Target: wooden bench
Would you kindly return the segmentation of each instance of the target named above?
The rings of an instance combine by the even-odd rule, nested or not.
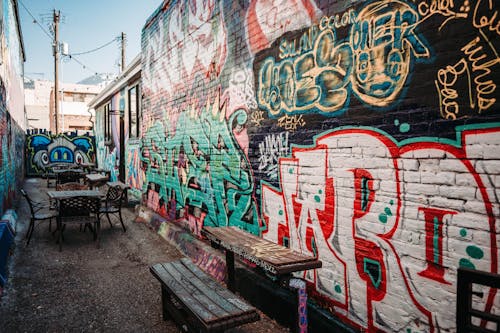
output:
[[[222,247],[225,251],[227,272],[226,279],[227,284],[230,291],[236,291],[235,276],[235,263],[234,256],[235,254],[248,261],[255,264],[259,269],[263,271],[274,280],[283,286],[289,287],[297,290],[297,299],[298,299],[296,319],[297,326],[294,331],[301,332],[307,331],[307,304],[306,283],[302,279],[292,276],[292,273],[297,272],[320,268],[323,264],[318,258],[297,252],[291,249],[262,238],[255,236],[236,227],[204,227],[201,232],[211,242],[212,246],[218,248]]]
[[[186,332],[221,332],[227,329],[259,320],[260,317],[255,308],[251,306],[207,275],[186,257],[177,261],[157,264],[150,267],[150,271],[161,283],[162,297],[163,319],[167,320],[171,316]]]

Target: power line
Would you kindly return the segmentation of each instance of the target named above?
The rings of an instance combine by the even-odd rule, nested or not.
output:
[[[98,73],[98,71],[96,71],[83,63],[75,57],[73,57],[75,56],[70,54],[69,56],[68,54],[69,59],[73,60],[79,64],[85,69],[92,73],[97,75]]]
[[[103,48],[120,39],[120,36],[117,36],[110,41],[104,44],[103,45],[88,51],[70,54],[68,56],[69,60],[73,60],[79,64],[84,69],[85,69],[90,72],[97,75],[99,73],[98,72],[83,63],[74,56],[77,55],[82,55],[90,53],[95,52]],[[51,34],[42,26],[31,12],[21,0],[18,0],[18,1],[24,9],[29,15],[33,19],[33,23],[37,24],[42,31],[52,40],[53,39],[53,35]],[[57,47],[60,45],[56,46]]]
[[[82,55],[98,51],[99,50],[106,47],[114,42],[118,41],[119,38],[121,38],[117,36],[110,41],[101,46],[98,47],[91,50],[85,51],[86,52],[71,53],[71,56],[80,55]]]
[[[45,30],[45,29],[38,21],[33,15],[30,11],[24,4],[21,0],[18,0],[18,1],[26,11],[32,18],[33,19],[33,23],[37,24],[46,35],[52,40],[53,36]]]

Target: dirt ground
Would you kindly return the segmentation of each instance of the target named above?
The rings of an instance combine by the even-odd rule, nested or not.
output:
[[[162,320],[159,282],[149,272],[150,265],[183,257],[176,249],[145,225],[133,222],[133,209],[124,209],[127,231],[123,232],[117,219],[112,229],[106,220],[102,221],[101,248],[97,249],[90,232],[81,232],[77,226],[68,226],[64,233],[63,249],[61,253],[45,221],[37,227],[29,245],[25,245],[24,237],[29,221],[29,207],[22,197],[16,210],[18,214],[17,232],[13,254],[9,260],[9,278],[0,301],[0,332],[181,332],[173,322]],[[285,332],[289,331],[261,313],[261,320],[255,323],[244,325],[228,332]],[[28,178],[23,186],[33,197],[46,200],[45,180]]]

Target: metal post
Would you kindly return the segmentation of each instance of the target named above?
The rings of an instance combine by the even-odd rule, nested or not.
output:
[[[121,72],[123,72],[125,68],[125,49],[126,39],[126,35],[123,31],[121,34]]]
[[[226,248],[226,261],[227,279],[226,283],[230,291],[235,292],[236,288],[235,283],[235,274],[234,253]]]
[[[53,13],[54,35],[53,47],[54,61],[54,67],[55,71],[54,76],[54,88],[55,110],[55,129],[56,135],[59,133],[58,120],[59,107],[58,102],[59,102],[58,79],[58,74],[59,52],[59,32],[58,32],[60,17],[60,11],[54,9]]]

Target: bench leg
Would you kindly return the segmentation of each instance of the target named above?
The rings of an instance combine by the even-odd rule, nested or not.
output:
[[[168,292],[164,286],[162,284],[162,316],[164,321],[166,321],[170,319],[170,315],[168,313],[168,308],[167,304],[170,300],[170,296]]]
[[[227,280],[226,282],[229,290],[233,292],[235,292],[235,279],[234,258],[234,254],[232,251],[226,250],[226,262],[227,276]]]

